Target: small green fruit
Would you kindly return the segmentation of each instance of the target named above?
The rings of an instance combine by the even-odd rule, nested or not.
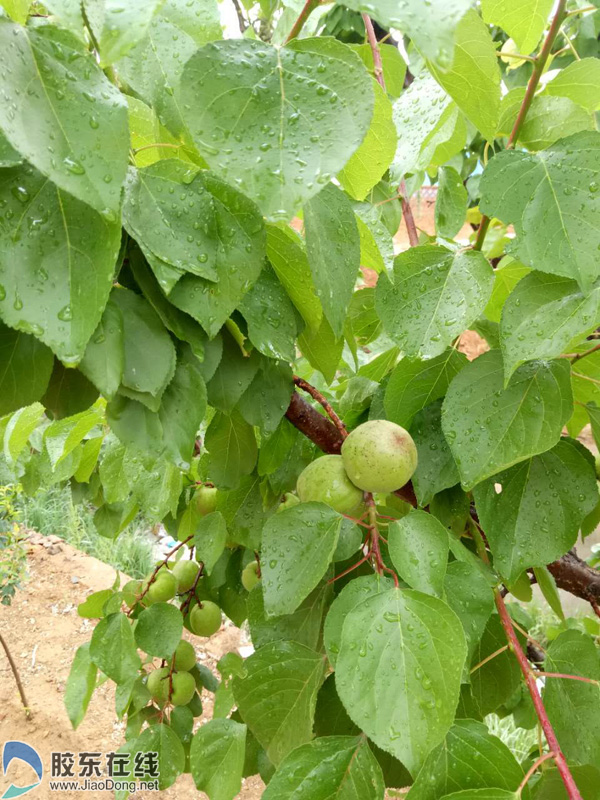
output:
[[[178,585],[176,593],[181,594],[188,591],[192,588],[199,570],[199,564],[195,561],[182,559],[173,566],[172,573],[177,580]]]
[[[135,605],[137,597],[141,594],[142,588],[142,581],[138,580],[130,580],[123,586],[122,590],[123,598],[128,607],[131,608]]]
[[[203,516],[213,512],[216,510],[217,498],[218,489],[214,487],[202,486],[196,491],[194,498],[197,510]]]
[[[372,420],[361,425],[349,434],[342,445],[341,453],[345,469],[350,480],[359,488],[368,492],[392,492],[404,486],[411,478],[417,467],[417,449],[411,436],[403,427],[386,420]]]
[[[198,693],[195,693],[191,700],[187,705],[194,717],[202,716],[203,710],[202,703]]]
[[[169,689],[169,668],[166,667],[154,670],[149,674],[147,682],[147,687],[152,697],[159,705],[163,705],[168,701]]]
[[[283,500],[277,508],[276,513],[277,513],[300,503],[300,499],[295,495],[289,492],[284,495]]]
[[[161,602],[165,602],[174,598],[177,592],[177,578],[170,572],[163,568],[157,575],[156,580],[151,584],[147,595],[151,603]]]
[[[249,592],[253,589],[255,585],[259,582],[260,578],[258,574],[258,564],[255,560],[246,565],[241,574],[241,581],[244,588]]]
[[[301,502],[317,501],[325,503],[341,514],[350,514],[363,502],[363,493],[350,480],[344,468],[342,457],[337,455],[327,455],[318,458],[306,467],[300,475],[297,484],[297,491]]]
[[[185,671],[173,674],[172,679],[172,687],[171,702],[174,706],[187,705],[191,700],[196,690],[195,681],[192,675]]]
[[[197,635],[207,637],[212,636],[221,627],[221,610],[216,604],[207,600],[202,602],[202,606],[198,605],[194,607],[190,615],[190,624],[193,632]]]
[[[187,640],[181,640],[177,646],[175,653],[175,657],[174,666],[177,671],[190,671],[196,664],[196,654],[193,646]]]

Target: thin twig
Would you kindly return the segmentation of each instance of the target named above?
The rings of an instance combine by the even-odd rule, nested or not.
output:
[[[239,0],[233,0],[233,4],[235,9],[238,20],[240,31],[242,34],[246,31],[249,26],[248,22],[244,16],[240,5]]]
[[[531,672],[536,678],[540,677],[557,678],[575,680],[591,684],[600,687],[600,681],[582,676],[576,676],[578,675],[542,671],[538,670],[535,670]]]
[[[539,757],[530,768],[525,775],[522,781],[517,790],[516,794],[520,797],[522,792],[529,780],[539,767],[547,760],[555,758],[555,753],[551,751],[544,754]]]
[[[0,635],[0,641],[6,654],[8,661],[16,683],[22,704],[27,718],[31,719],[31,711],[24,690],[16,664],[13,659],[7,644],[1,633]]]
[[[344,424],[331,405],[326,399],[322,393],[305,380],[297,376],[293,376],[293,381],[295,385],[310,394],[313,399],[320,403],[340,433],[343,439],[347,437],[348,433]]]
[[[582,353],[575,354],[571,359],[571,363],[573,364],[591,354],[599,350],[600,350],[600,344],[599,344]]]
[[[146,145],[133,149],[134,156],[141,152],[153,148],[157,148],[161,147],[166,148],[180,149],[182,146],[181,144],[167,143],[155,143]]]
[[[166,555],[161,562],[159,562],[153,571],[146,585],[144,590],[140,595],[136,597],[136,601],[130,610],[128,616],[132,614],[136,604],[140,602],[146,595],[150,587],[155,582],[158,571],[168,563],[169,558],[183,546],[193,538],[193,536],[189,536],[184,540],[180,542],[170,551]]]
[[[410,246],[414,247],[418,245],[419,237],[417,229],[407,193],[405,182],[403,179],[400,186],[400,191],[403,217],[404,219],[408,235]]]
[[[386,90],[381,55],[376,35],[370,16],[363,12],[362,17],[364,22],[368,41],[372,53],[375,78],[385,92]]]
[[[470,670],[470,674],[472,674],[497,656],[509,649],[509,645],[507,644],[492,653],[485,658],[477,664]]]
[[[188,590],[186,598],[182,604],[180,608],[181,614],[185,617],[189,609],[189,607],[193,598],[196,597],[196,592],[198,584],[203,575],[204,569],[204,563],[200,562],[199,568],[192,587]]]
[[[319,0],[306,0],[306,2],[284,43],[287,44],[298,36],[311,13],[319,4]]]

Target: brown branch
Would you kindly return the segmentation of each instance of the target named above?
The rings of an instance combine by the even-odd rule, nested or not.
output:
[[[403,216],[408,235],[410,246],[414,247],[418,245],[419,237],[406,189],[405,182],[403,179],[400,186],[401,203]]]
[[[575,354],[571,359],[571,363],[574,364],[579,360],[590,355],[596,351],[600,350],[600,343],[592,348],[582,353]]]
[[[306,0],[306,2],[284,43],[287,44],[299,35],[305,23],[312,12],[319,4],[320,0]]]
[[[204,562],[200,562],[199,568],[192,587],[188,590],[187,595],[184,601],[180,606],[180,610],[184,618],[189,610],[189,606],[190,606],[193,598],[196,597],[196,592],[198,584],[203,575],[204,571]]]
[[[339,455],[343,439],[339,431],[330,421],[307,402],[296,392],[293,393],[286,415],[287,419],[299,430],[325,453]]]
[[[24,690],[16,664],[13,659],[7,644],[1,633],[0,636],[0,641],[6,654],[8,661],[16,683],[22,704],[24,708],[26,717],[31,719],[31,711]]]
[[[558,33],[564,17],[566,0],[559,0],[553,20],[539,55],[534,59],[534,67],[527,86],[526,91],[506,146],[507,149],[512,149],[517,141],[518,136],[534,97],[553,44]],[[481,220],[474,246],[474,250],[481,250],[490,221],[489,217],[484,215]]]
[[[556,561],[547,566],[553,576],[558,587],[593,604],[600,605],[600,572],[589,565],[577,556],[575,550],[571,550]]]

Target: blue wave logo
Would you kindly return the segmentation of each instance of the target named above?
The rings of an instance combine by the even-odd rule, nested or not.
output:
[[[3,775],[6,775],[8,768],[12,761],[16,760],[24,762],[33,768],[39,780],[35,783],[25,787],[19,787],[12,784],[3,794],[1,800],[8,800],[22,796],[39,786],[41,782],[43,774],[43,767],[41,759],[39,755],[35,749],[26,743],[19,741],[7,741],[3,748],[2,761]]]

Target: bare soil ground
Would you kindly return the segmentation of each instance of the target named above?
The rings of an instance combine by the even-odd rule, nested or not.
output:
[[[74,732],[63,704],[63,692],[76,649],[91,638],[94,622],[77,616],[77,607],[91,592],[112,586],[116,572],[105,564],[74,549],[56,537],[43,537],[34,533],[30,539],[28,562],[29,578],[9,607],[0,606],[0,631],[8,644],[18,668],[32,713],[30,721],[26,719],[4,652],[0,652],[0,745],[7,740],[21,740],[33,746],[41,756],[44,767],[44,778],[41,786],[31,793],[32,800],[57,800],[59,794],[50,790],[48,783],[52,752],[109,752],[117,750],[124,741],[124,725],[116,721],[114,706],[114,684],[107,682],[95,691],[85,719]],[[193,638],[199,659],[216,673],[215,664],[224,653],[237,650],[242,642],[242,631],[232,626],[225,626],[209,640]],[[159,795],[134,793],[130,797],[134,800],[147,800],[153,796],[174,800],[207,797],[196,790],[189,775],[184,775],[173,786]],[[0,776],[0,797],[11,783],[26,785],[37,780],[28,766],[13,762],[6,776]],[[256,800],[261,797],[264,786],[258,777],[245,780],[239,799]],[[60,800],[72,800],[90,797],[91,792],[65,791],[60,793]],[[202,699],[206,716],[210,718],[212,711],[210,696],[206,692]],[[98,792],[93,795],[99,798],[113,798],[112,792]]]

